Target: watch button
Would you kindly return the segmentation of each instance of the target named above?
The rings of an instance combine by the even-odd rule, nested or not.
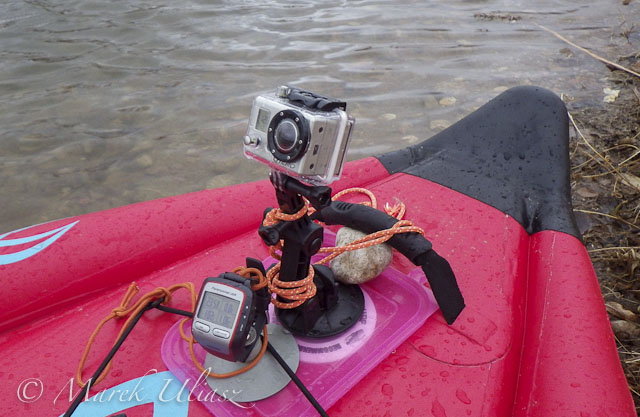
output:
[[[209,326],[205,324],[200,322],[196,322],[195,325],[195,327],[196,329],[206,333],[209,332],[210,328]]]
[[[213,332],[214,335],[219,337],[227,339],[230,335],[229,332],[222,330],[218,329],[214,329]]]

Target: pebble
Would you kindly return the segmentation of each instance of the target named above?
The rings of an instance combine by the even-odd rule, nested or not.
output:
[[[147,154],[144,154],[136,158],[136,162],[142,167],[149,167],[153,164],[153,160],[151,156]]]
[[[56,173],[58,175],[65,175],[69,174],[73,172],[73,169],[69,167],[64,167],[62,168],[57,170]]]
[[[88,138],[84,140],[83,139],[82,144],[83,152],[87,155],[89,155],[93,153],[96,149],[96,140],[92,138]]]
[[[430,122],[430,129],[433,130],[441,130],[445,129],[451,125],[452,124],[448,120],[438,119]]]
[[[444,107],[454,105],[456,102],[457,101],[455,97],[445,97],[439,100],[439,104]]]
[[[603,92],[605,95],[603,99],[603,101],[607,103],[611,103],[615,102],[619,95],[620,91],[621,90],[615,89],[605,88],[604,87]]]
[[[384,120],[389,121],[396,119],[396,114],[390,113],[385,113],[387,114],[383,114],[379,117]]]
[[[430,95],[429,95],[424,98],[424,107],[430,110],[437,108],[439,105],[438,101],[434,96]]]
[[[625,338],[623,339],[631,338],[635,338],[640,337],[640,327],[636,324],[628,321],[622,320],[614,320],[610,323],[615,334],[620,338]]]
[[[584,198],[594,198],[599,196],[599,193],[596,192],[584,186],[579,188],[575,190],[577,194]]]
[[[348,284],[358,284],[366,282],[378,276],[391,263],[393,255],[392,249],[387,243],[366,248],[343,253],[332,261],[330,266],[335,276],[336,280]],[[346,227],[342,227],[338,232],[336,236],[336,246],[343,246],[365,236],[365,233]]]
[[[211,189],[218,188],[230,185],[234,183],[234,176],[229,174],[222,174],[214,177],[208,181],[207,180],[206,187],[207,189]]]
[[[412,135],[409,135],[402,137],[402,140],[409,144],[413,144],[418,142],[419,140],[420,139],[416,136]]]
[[[623,307],[620,303],[614,302],[607,302],[606,305],[607,312],[616,317],[625,320],[634,322],[637,321],[637,315],[633,312]]]

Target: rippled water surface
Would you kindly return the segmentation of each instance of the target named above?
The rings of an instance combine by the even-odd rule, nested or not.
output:
[[[573,50],[533,24],[545,24],[584,45],[606,53],[612,39],[617,38],[631,16],[640,16],[637,0],[626,7],[606,0],[583,4],[573,1],[361,1],[212,1],[134,2],[30,0],[0,3],[0,232],[40,222],[160,197],[264,178],[268,170],[243,158],[240,145],[253,97],[285,82],[346,100],[357,122],[348,158],[355,159],[404,147],[434,134],[510,86],[533,84],[600,102],[602,97],[593,95],[608,72],[600,63]]]

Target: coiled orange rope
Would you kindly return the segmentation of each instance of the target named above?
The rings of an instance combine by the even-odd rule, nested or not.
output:
[[[328,253],[329,255],[316,263],[325,264],[345,252],[366,248],[385,242],[398,233],[418,233],[424,236],[424,231],[408,220],[401,220],[407,210],[403,202],[399,202],[393,206],[385,204],[385,212],[399,220],[391,228],[375,232],[344,246],[338,247],[327,247],[319,249],[319,253]],[[271,300],[278,308],[287,309],[298,307],[316,294],[316,288],[313,282],[314,269],[310,266],[308,275],[301,280],[289,282],[279,280],[280,261],[267,272],[267,279],[269,290],[273,293],[291,302],[282,302],[276,299]],[[281,221],[295,221],[307,214],[312,214],[315,210],[305,199],[305,204],[298,212],[291,214],[283,213],[281,209],[276,208],[267,213],[263,222],[263,226],[272,226]],[[340,191],[332,197],[332,202],[345,195],[352,193],[361,193],[367,195],[371,201],[362,203],[377,209],[377,201],[375,196],[371,191],[364,188],[356,187]],[[284,242],[280,241],[276,245],[270,246],[270,255],[276,259],[281,259],[278,251],[282,252]]]
[[[135,282],[131,282],[119,306],[112,310],[96,327],[89,339],[79,363],[75,377],[76,384],[83,388],[87,383],[82,377],[86,361],[96,337],[106,323],[112,319],[128,317],[117,336],[116,341],[120,338],[135,316],[151,302],[164,297],[162,304],[168,304],[174,292],[182,288],[189,290],[190,294],[191,306],[190,312],[194,312],[197,301],[197,295],[193,283],[189,282],[174,285],[167,288],[159,287],[139,298],[135,303],[131,304],[139,289]],[[203,367],[196,358],[193,345],[197,343],[192,335],[187,336],[183,328],[184,324],[191,318],[186,318],[180,322],[179,329],[181,338],[189,344],[189,349],[192,360],[197,369],[207,376],[218,378],[226,378],[243,373],[254,367],[264,355],[267,348],[268,338],[267,327],[264,327],[262,347],[255,359],[245,367],[225,374],[217,374]],[[253,280],[252,290],[256,291],[267,286],[267,281],[259,269],[239,267],[231,271],[237,274]],[[100,376],[90,383],[94,386],[104,379],[111,367],[113,361],[110,361]]]
[[[96,337],[106,323],[112,319],[128,317],[115,340],[118,340],[135,316],[151,302],[157,299],[164,297],[163,304],[167,304],[170,300],[173,293],[179,289],[184,288],[189,290],[191,294],[191,311],[195,310],[197,298],[194,286],[191,282],[173,285],[168,288],[159,287],[139,298],[135,303],[131,304],[133,299],[139,290],[135,282],[132,282],[128,288],[123,299],[118,307],[112,310],[98,325],[91,335],[88,341],[79,363],[75,378],[76,383],[83,388],[86,384],[82,377],[83,369],[92,345]],[[92,387],[104,379],[111,367],[113,361],[110,361],[101,375],[98,376],[95,381],[91,381]]]

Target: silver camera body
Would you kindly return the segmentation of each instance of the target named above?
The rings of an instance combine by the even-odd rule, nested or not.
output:
[[[248,158],[260,160],[273,168],[312,184],[328,184],[340,178],[343,164],[355,119],[346,113],[346,103],[318,95],[304,90],[282,86],[273,94],[257,96],[254,101],[244,142],[244,153]]]

